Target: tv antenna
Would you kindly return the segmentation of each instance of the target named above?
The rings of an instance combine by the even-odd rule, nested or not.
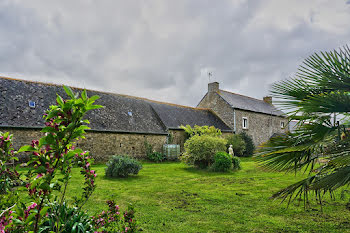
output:
[[[208,72],[208,76],[209,84],[211,80],[210,81],[212,74],[212,72]]]

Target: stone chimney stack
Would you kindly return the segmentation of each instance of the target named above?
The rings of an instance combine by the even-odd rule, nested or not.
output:
[[[217,82],[211,82],[213,83],[209,83],[208,86],[208,93],[218,92],[219,90],[219,83]]]
[[[269,104],[272,104],[272,97],[270,96],[265,96],[264,98],[263,96],[263,101]]]

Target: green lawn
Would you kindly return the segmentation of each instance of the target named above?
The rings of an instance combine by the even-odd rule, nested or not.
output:
[[[137,211],[137,219],[144,232],[350,232],[350,211],[345,208],[346,201],[339,198],[339,193],[336,201],[332,202],[327,199],[322,213],[319,206],[315,205],[305,212],[302,204],[298,207],[296,202],[287,209],[285,204],[269,199],[272,194],[282,188],[302,178],[302,175],[296,177],[292,174],[265,172],[258,168],[255,162],[250,159],[244,159],[242,163],[243,169],[237,172],[225,173],[213,173],[201,170],[199,171],[180,163],[166,163],[156,164],[146,163],[138,176],[122,179],[109,179],[104,177],[104,165],[98,165],[94,167],[97,171],[97,189],[85,207],[91,214],[106,208],[105,201],[112,198],[124,208],[128,202],[133,203]],[[78,169],[74,169],[71,183],[68,193],[69,197],[80,192],[82,180]]]

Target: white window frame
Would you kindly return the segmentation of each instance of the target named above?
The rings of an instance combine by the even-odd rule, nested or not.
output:
[[[248,121],[248,117],[242,117],[242,128],[244,129],[248,129],[248,125],[249,125]],[[246,121],[246,125],[245,123]]]
[[[280,121],[280,125],[281,129],[284,129],[285,127],[285,122],[284,121]]]

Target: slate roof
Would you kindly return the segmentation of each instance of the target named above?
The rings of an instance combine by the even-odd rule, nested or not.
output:
[[[87,114],[86,118],[90,120],[92,130],[101,131],[161,134],[167,134],[167,128],[178,128],[181,124],[198,125],[213,125],[222,130],[231,130],[222,121],[207,109],[197,109],[154,101],[149,100],[137,97],[87,90],[88,96],[99,95],[100,99],[95,102],[106,107],[104,108],[91,111]],[[66,97],[62,86],[58,85],[21,80],[0,77],[0,127],[27,127],[32,128],[45,126],[42,116],[49,107],[51,105],[56,103],[56,93],[64,97]],[[35,108],[29,108],[29,101],[33,101],[37,104]],[[76,92],[82,89],[73,88]]]
[[[179,126],[184,125],[190,125],[192,128],[194,125],[203,126],[207,125],[211,126],[212,125],[224,132],[233,130],[226,125],[226,124],[211,111],[208,109],[194,108],[183,106],[171,104],[166,104],[155,102],[150,101],[151,105],[158,115],[166,127],[170,129],[179,129]]]
[[[241,95],[234,93],[222,90],[219,90],[218,94],[229,104],[234,108],[250,111],[261,113],[270,114],[268,115],[282,116],[285,114],[284,113],[271,104],[267,103],[262,100],[260,100],[246,96]]]

